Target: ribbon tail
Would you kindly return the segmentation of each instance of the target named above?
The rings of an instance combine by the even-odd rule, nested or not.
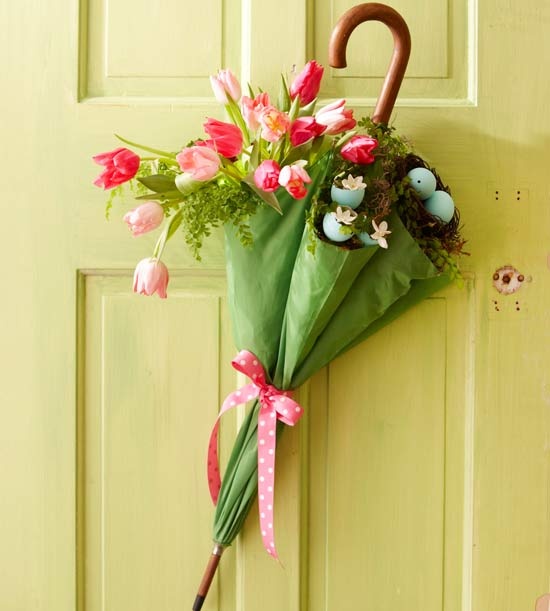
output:
[[[275,543],[274,530],[274,493],[276,436],[277,416],[275,408],[268,404],[261,407],[258,418],[258,498],[260,525],[263,543],[266,550],[273,558],[278,559]]]
[[[219,421],[219,416],[211,433],[208,447],[207,472],[209,491],[213,504],[216,505],[218,500],[219,494],[221,487],[221,480],[219,468],[218,445]]]
[[[232,393],[227,396],[223,403],[210,436],[208,448],[207,461],[207,476],[210,495],[214,505],[218,504],[217,503],[221,486],[221,478],[219,466],[218,444],[220,417],[227,411],[238,405],[245,403],[256,398],[259,392],[257,386],[251,383]]]

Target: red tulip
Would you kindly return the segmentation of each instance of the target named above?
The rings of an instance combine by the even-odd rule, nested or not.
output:
[[[290,96],[293,101],[296,96],[299,96],[301,105],[305,106],[315,99],[319,91],[324,68],[313,60],[308,62],[301,72],[295,78],[290,88]]]
[[[280,165],[273,160],[264,160],[254,172],[254,180],[257,187],[266,192],[274,192],[279,186]]]
[[[164,263],[155,258],[148,258],[140,261],[137,265],[134,274],[134,281],[133,288],[134,292],[144,295],[152,295],[156,292],[162,299],[167,297],[166,289],[169,279],[168,269]]]
[[[314,117],[309,116],[296,119],[291,125],[290,130],[290,140],[293,146],[298,146],[307,142],[312,139],[321,135],[325,132],[326,127],[317,123]]]
[[[354,163],[364,165],[373,163],[375,159],[371,152],[374,149],[378,146],[378,141],[375,139],[368,136],[356,135],[351,138],[341,149],[340,153],[343,158]]]
[[[107,190],[113,188],[130,180],[135,176],[139,168],[140,162],[140,157],[128,149],[124,148],[118,148],[114,150],[94,156],[93,159],[96,163],[106,168],[94,182],[95,186],[102,187]]]
[[[243,145],[243,136],[241,130],[236,126],[232,124],[216,120],[209,117],[204,125],[205,131],[211,138],[215,145],[215,150],[221,155],[227,158],[232,158],[237,156],[241,153]]]
[[[284,187],[291,196],[296,199],[301,199],[305,197],[307,193],[307,189],[304,183],[311,183],[311,179],[310,177],[304,168],[306,161],[299,161],[289,166],[284,166],[281,171],[279,177],[279,184]]]

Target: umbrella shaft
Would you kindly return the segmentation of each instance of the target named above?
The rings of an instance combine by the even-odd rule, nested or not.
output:
[[[216,544],[213,550],[206,568],[195,599],[192,609],[192,611],[199,611],[201,610],[215,574],[222,554],[224,550],[223,546]]]

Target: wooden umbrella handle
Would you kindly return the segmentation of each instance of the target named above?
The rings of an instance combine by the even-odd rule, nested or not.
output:
[[[366,21],[379,21],[388,26],[392,33],[394,41],[394,49],[389,68],[384,81],[372,118],[374,122],[388,124],[405,72],[410,54],[411,46],[410,32],[406,23],[401,15],[391,7],[378,3],[364,3],[351,8],[342,15],[333,30],[329,44],[329,64],[335,68],[346,68],[346,49],[348,40],[355,28],[360,24]]]

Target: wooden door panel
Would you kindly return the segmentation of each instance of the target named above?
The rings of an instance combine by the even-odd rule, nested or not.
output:
[[[225,280],[218,272],[191,272],[172,278],[169,301],[143,299],[131,293],[129,274],[83,274],[80,284],[81,314],[79,344],[83,347],[80,360],[79,453],[78,539],[80,543],[77,567],[82,605],[89,611],[105,609],[171,609],[181,605],[200,577],[200,560],[208,556],[213,511],[206,484],[204,442],[215,419],[223,396],[236,382],[224,364],[232,357],[232,345],[225,304]],[[224,424],[224,458],[235,429],[230,420]],[[223,567],[222,579],[231,574],[231,564]]]
[[[473,441],[472,406],[467,383],[472,356],[467,337],[457,331],[459,324],[472,324],[467,290],[458,294],[452,289],[420,305],[335,362],[314,381],[309,426],[309,507],[310,609],[353,609],[361,600],[361,609],[391,609],[404,605],[411,609],[460,609],[462,594],[470,588],[472,531],[471,522],[473,487],[471,474]]]

